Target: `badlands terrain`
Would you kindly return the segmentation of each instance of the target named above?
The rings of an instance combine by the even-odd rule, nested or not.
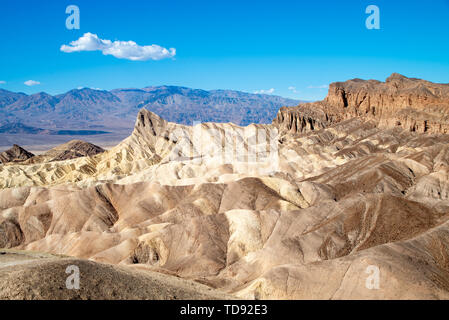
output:
[[[244,128],[231,123],[204,123],[193,126],[172,123],[145,109],[140,109],[132,135],[108,151],[76,141],[36,157],[17,146],[1,158],[0,175],[0,248],[7,248],[0,257],[0,298],[102,299],[139,298],[147,299],[206,298],[289,299],[449,299],[449,84],[438,84],[393,74],[385,82],[355,79],[331,84],[326,100],[281,108],[272,124],[252,124]],[[65,267],[70,264],[78,265],[81,273],[81,289],[75,293],[65,289]],[[368,286],[372,270],[378,270],[378,286]]]

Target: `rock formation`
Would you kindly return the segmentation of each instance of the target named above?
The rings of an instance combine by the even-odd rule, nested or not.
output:
[[[79,140],[73,140],[66,143],[58,146],[42,154],[35,156],[23,163],[26,164],[32,164],[48,162],[60,161],[73,159],[81,157],[92,156],[102,153],[105,151],[103,148],[87,142]]]
[[[21,147],[15,144],[14,143],[13,147],[1,153],[0,154],[0,164],[5,164],[11,162],[20,162],[29,159],[35,155],[27,151]]]
[[[377,123],[380,127],[389,128],[398,127],[415,132],[424,133],[449,133],[449,84],[438,84],[418,79],[410,78],[394,73],[384,83],[374,80],[365,81],[358,79],[333,83],[329,87],[329,92],[324,101],[313,103],[302,104],[295,108],[282,108],[274,122],[284,130],[292,132],[303,132],[317,128],[323,128],[343,120],[358,117],[364,120],[371,120]]]

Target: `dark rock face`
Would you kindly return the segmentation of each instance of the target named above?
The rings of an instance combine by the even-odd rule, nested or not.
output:
[[[19,146],[15,144],[12,148],[8,150],[1,153],[0,154],[0,164],[2,164],[12,162],[20,162],[29,159],[35,155],[27,151]]]
[[[303,104],[293,108],[282,108],[274,121],[283,131],[300,132],[323,128],[340,121],[356,117],[376,122],[378,126],[388,128],[397,127],[415,132],[426,133],[449,133],[449,84],[438,84],[423,80],[407,77],[394,73],[384,82],[373,80],[367,80],[355,79],[344,82],[337,82],[330,85],[327,97],[321,102]],[[312,126],[314,119],[316,124]]]
[[[332,121],[330,120],[328,115],[325,111],[320,108],[307,107],[301,108],[294,108],[282,107],[278,113],[276,119],[272,122],[279,126],[280,131],[284,132],[299,133],[303,133],[309,131],[317,130],[326,128]],[[318,104],[309,104],[313,106]]]

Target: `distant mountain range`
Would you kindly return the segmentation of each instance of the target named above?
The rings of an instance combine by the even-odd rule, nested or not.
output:
[[[12,92],[0,88],[0,133],[53,134],[76,134],[83,135],[103,133],[120,129],[133,127],[136,115],[141,108],[145,108],[156,113],[169,121],[184,124],[191,124],[195,122],[231,122],[241,125],[247,125],[251,123],[271,123],[280,107],[297,105],[301,101],[270,95],[262,95],[226,90],[217,90],[209,91],[173,86],[160,86],[140,89],[117,89],[109,91],[96,90],[88,88],[75,89],[63,94],[53,96],[43,92],[31,95]]]
[[[98,130],[55,130],[38,128],[25,125],[19,122],[14,122],[12,123],[7,123],[1,126],[0,127],[0,134],[4,133],[15,134],[29,134],[50,135],[92,135],[105,134],[110,132]]]

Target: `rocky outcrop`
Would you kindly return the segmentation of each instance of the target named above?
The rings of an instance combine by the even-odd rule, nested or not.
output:
[[[67,160],[83,157],[89,156],[93,156],[104,152],[104,149],[91,143],[79,140],[73,140],[66,143],[58,146],[40,155],[31,158],[23,164],[33,164],[45,162],[51,162]]]
[[[321,103],[308,103],[297,107],[282,107],[279,111],[276,118],[273,122],[278,127],[281,132],[302,133],[310,131],[323,129],[335,122],[340,117],[329,113],[323,107]]]
[[[327,97],[322,102],[302,104],[293,108],[282,108],[274,122],[278,126],[285,131],[299,133],[325,127],[344,120],[356,117],[376,122],[379,127],[388,128],[397,127],[414,132],[427,133],[449,133],[449,84],[439,84],[419,79],[410,78],[394,73],[385,81],[353,79],[345,82],[337,82],[330,85]],[[318,122],[317,126],[307,125],[314,122]]]
[[[21,162],[26,160],[34,156],[35,155],[31,153],[19,146],[15,144],[14,143],[13,147],[8,150],[1,153],[0,154],[0,164],[2,164],[12,162]]]
[[[63,151],[56,156],[50,161],[60,161],[72,159],[80,157],[88,156],[92,156],[96,155],[105,151],[104,149],[100,147],[90,143],[78,140],[73,140],[66,144],[61,148]]]

